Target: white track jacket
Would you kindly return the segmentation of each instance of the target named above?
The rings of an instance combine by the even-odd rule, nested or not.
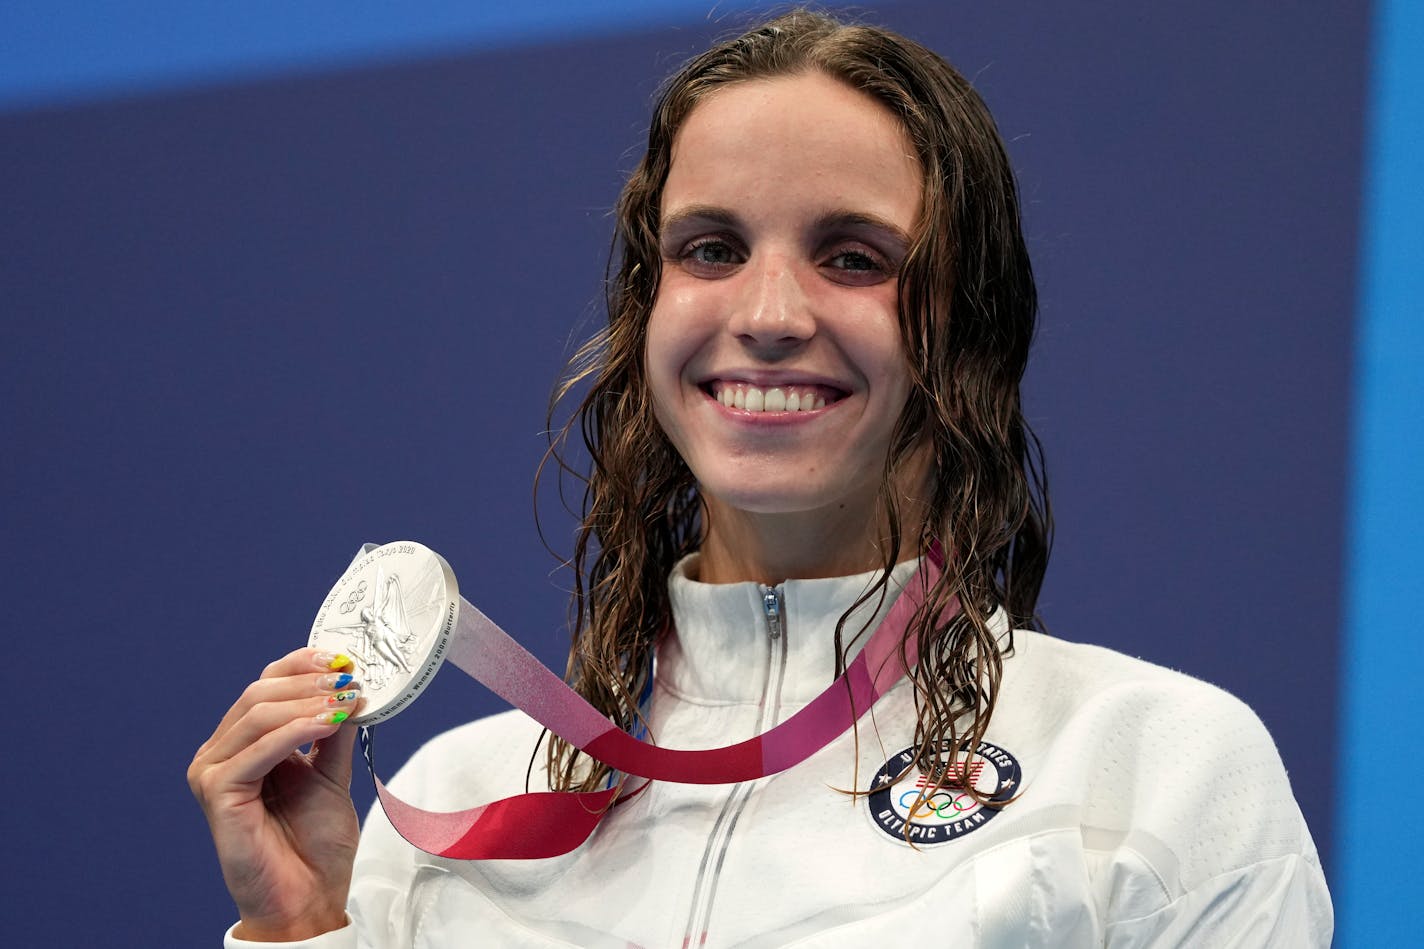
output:
[[[1328,947],[1333,914],[1321,867],[1274,744],[1257,717],[1243,703],[1204,682],[1100,648],[1016,630],[995,713],[969,781],[1018,796],[1001,809],[986,808],[949,788],[924,801],[913,766],[903,775],[916,724],[911,685],[903,680],[851,731],[787,772],[731,787],[659,783],[612,811],[590,840],[569,855],[545,860],[464,862],[431,857],[398,838],[377,805],[367,820],[357,858],[347,928],[289,946],[310,949],[449,949],[475,946],[682,949],[693,947],[844,947],[933,945],[1009,949],[1036,947]],[[654,738],[667,747],[695,749],[731,744],[767,730],[810,701],[833,681],[835,621],[876,575],[788,582],[776,587],[700,584],[687,578],[692,557],[670,579],[677,633],[660,650],[649,718]],[[458,810],[524,791],[526,770],[541,728],[514,710],[442,734],[415,755],[390,784],[407,802],[432,810]],[[258,946],[227,936],[228,949]],[[895,574],[902,584],[914,568],[906,563]]]

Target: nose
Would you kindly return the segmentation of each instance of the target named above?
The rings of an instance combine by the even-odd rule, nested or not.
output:
[[[744,284],[729,323],[729,329],[743,342],[765,348],[778,349],[791,348],[811,337],[815,331],[815,322],[796,262],[790,255],[767,253],[748,262],[742,273]]]

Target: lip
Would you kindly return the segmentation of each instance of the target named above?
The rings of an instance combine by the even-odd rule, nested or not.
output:
[[[814,387],[833,390],[839,399],[851,394],[852,388],[836,378],[816,373],[761,369],[730,369],[707,374],[696,383],[699,388],[707,389],[716,383],[749,385],[764,389],[775,387]]]

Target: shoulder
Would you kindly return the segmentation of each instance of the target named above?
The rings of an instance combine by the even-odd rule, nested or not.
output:
[[[1261,720],[1245,703],[1221,689],[1187,675],[1099,647],[1072,643],[1020,630],[1015,635],[1016,654],[1006,663],[1004,702],[1015,728],[1038,743],[1042,778],[1061,789],[1054,795],[1079,810],[1081,825],[1108,840],[1131,841],[1162,878],[1168,892],[1182,893],[1217,875],[1280,858],[1298,857],[1318,866],[1318,859],[1275,744]]]
[[[1034,709],[1036,714],[1109,731],[1114,738],[1136,747],[1143,739],[1155,739],[1178,754],[1196,751],[1216,755],[1228,747],[1243,747],[1279,762],[1275,745],[1258,716],[1244,702],[1224,690],[1192,676],[1101,647],[1060,640],[1033,631],[1016,630],[1014,652],[1006,662],[1006,688],[1013,689],[1013,702]]]

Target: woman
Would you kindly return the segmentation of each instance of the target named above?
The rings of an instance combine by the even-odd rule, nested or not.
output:
[[[894,34],[795,11],[706,52],[674,77],[654,112],[647,152],[619,200],[620,270],[611,291],[609,328],[582,353],[561,396],[590,380],[578,418],[595,461],[576,555],[575,634],[568,675],[579,692],[622,727],[674,748],[715,748],[769,730],[830,686],[914,576],[925,599],[899,639],[907,675],[852,729],[788,772],[731,786],[657,783],[611,810],[594,836],[571,854],[543,860],[460,862],[431,857],[401,841],[377,809],[360,835],[348,794],[352,734],[339,723],[360,692],[326,657],[301,649],[272,664],[235,704],[189,769],[241,917],[227,945],[301,940],[304,946],[868,945],[922,940],[982,946],[1328,945],[1332,918],[1320,866],[1270,738],[1246,707],[1205,684],[1103,650],[1063,643],[1031,631],[1048,549],[1047,499],[1018,396],[1037,304],[1010,169],[993,123],[974,90],[938,56]],[[446,733],[419,752],[392,787],[429,810],[454,810],[523,791],[531,749],[545,749],[530,783],[564,791],[604,787],[609,770],[514,711]]]

